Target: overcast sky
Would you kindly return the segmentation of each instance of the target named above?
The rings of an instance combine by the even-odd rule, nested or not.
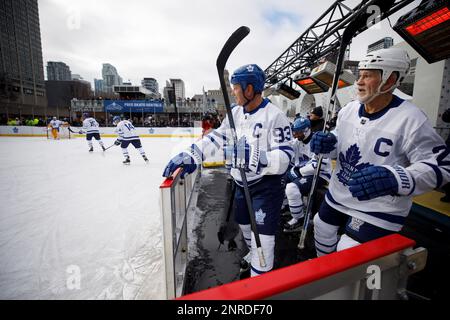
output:
[[[69,65],[72,73],[79,74],[86,80],[93,82],[93,78],[101,78],[102,63],[110,63],[115,66],[125,82],[129,80],[135,85],[139,85],[143,77],[155,77],[159,83],[161,93],[167,79],[172,78],[182,78],[185,83],[187,98],[202,92],[202,86],[207,90],[220,88],[215,64],[218,54],[231,33],[241,25],[245,25],[252,29],[250,33],[237,48],[228,61],[227,68],[230,72],[244,64],[257,62],[264,70],[283,53],[334,1],[330,0],[183,0],[76,0],[38,0],[39,4],[43,57],[45,67],[48,61],[62,61]],[[367,45],[385,36],[393,36],[395,44],[403,40],[390,28],[387,21],[383,21],[380,26],[375,26],[356,38],[351,47],[351,59],[360,59],[365,53]],[[391,18],[392,25],[396,23],[398,17],[418,5],[421,1],[416,1]],[[357,4],[358,0],[348,0],[343,2],[352,8]]]

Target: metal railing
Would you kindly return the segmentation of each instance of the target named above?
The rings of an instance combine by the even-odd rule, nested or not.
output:
[[[423,248],[413,249],[415,242],[398,234],[393,234],[349,249],[337,252],[280,269],[255,277],[227,284],[181,297],[184,300],[238,300],[275,299],[322,299],[357,300],[385,300],[408,299],[406,288],[408,276],[425,268],[427,257],[427,250]]]
[[[181,178],[182,169],[178,169],[171,177],[166,179],[160,187],[161,193],[161,207],[163,230],[164,262],[165,262],[166,294],[167,299],[172,299],[181,296],[184,290],[185,276],[188,259],[187,217],[187,213],[189,210],[192,202],[194,186],[200,175],[200,170],[197,170],[193,173]]]

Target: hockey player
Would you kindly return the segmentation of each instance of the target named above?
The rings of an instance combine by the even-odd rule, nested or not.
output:
[[[262,97],[265,80],[265,74],[255,63],[238,68],[232,75],[233,92],[237,104],[232,110],[238,143],[234,146],[228,116],[219,127],[191,146],[188,150],[177,155],[169,162],[164,171],[163,176],[168,178],[178,167],[183,167],[183,176],[196,170],[204,158],[220,148],[224,148],[226,159],[231,165],[231,175],[237,185],[234,201],[235,205],[235,220],[239,224],[250,251],[243,261],[251,262],[251,275],[255,276],[269,271],[273,268],[275,236],[280,217],[280,210],[284,195],[281,180],[287,169],[293,155],[293,151],[290,145],[292,138],[289,121],[280,109]],[[266,266],[262,267],[259,262],[254,234],[252,233],[249,214],[254,215],[266,262]],[[245,169],[252,201],[254,212],[248,212],[239,168]]]
[[[315,156],[310,150],[309,144],[312,137],[311,127],[311,123],[309,119],[302,117],[298,117],[294,122],[292,126],[293,135],[295,139],[292,143],[293,149],[295,154],[293,160],[293,165],[287,173],[286,195],[288,202],[292,219],[284,223],[283,228],[285,232],[295,232],[300,230],[303,224],[304,212],[304,204],[302,198],[309,195],[311,189],[313,177],[317,163]],[[317,183],[318,188],[325,186],[331,177],[331,167],[329,158],[324,158],[322,164],[318,182]]]
[[[57,119],[57,117],[53,117],[48,126],[49,129],[51,129],[52,137],[53,135],[54,140],[58,140],[60,139],[59,136],[60,127],[62,126],[63,122]]]
[[[311,150],[316,153],[331,154],[337,161],[324,202],[314,220],[314,229],[317,254],[321,255],[351,247],[401,230],[412,205],[412,197],[441,186],[450,180],[450,152],[443,140],[435,131],[422,111],[410,102],[403,100],[392,93],[408,73],[410,62],[407,52],[401,49],[390,48],[369,53],[359,64],[360,75],[355,84],[358,100],[351,102],[339,112],[335,134],[319,132],[314,134],[311,143]],[[338,241],[337,231],[340,226],[345,226],[345,232]]]
[[[88,143],[89,148],[89,152],[93,152],[93,149],[92,138],[95,138],[98,142],[104,152],[106,150],[103,142],[101,139],[99,129],[99,125],[97,121],[86,112],[87,113],[83,113],[83,130],[79,130],[79,134],[83,134],[86,133],[86,139]]]
[[[130,121],[126,120],[122,120],[118,115],[113,118],[113,124],[117,126],[115,131],[119,136],[117,140],[115,141],[115,145],[121,145],[122,151],[125,158],[123,162],[124,164],[129,165],[130,163],[130,159],[127,148],[130,143],[138,150],[146,163],[148,163],[148,159],[146,156],[139,137],[136,132],[135,128]]]

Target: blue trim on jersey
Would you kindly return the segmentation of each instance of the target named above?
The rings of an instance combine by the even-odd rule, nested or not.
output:
[[[289,205],[290,208],[298,208],[303,207],[303,205],[297,206]]]
[[[389,105],[387,106],[383,109],[377,112],[370,114],[365,111],[364,104],[360,104],[360,108],[359,109],[358,114],[360,118],[363,117],[368,118],[371,122],[371,120],[375,120],[381,117],[389,111],[389,109],[398,107],[399,105],[405,101],[405,100],[402,99],[395,95],[393,95],[393,98]]]
[[[436,187],[438,188],[442,185],[443,181],[443,178],[442,173],[439,168],[439,167],[433,164],[425,162],[420,162],[427,165],[431,167],[434,171],[436,175],[437,182],[435,183],[437,184]]]
[[[329,254],[335,251],[337,249],[334,249],[328,252],[322,250],[316,247],[315,249],[321,253],[324,254]]]
[[[263,274],[268,272],[271,270],[267,271],[261,271],[256,269],[252,266],[251,265],[251,270],[258,274]]]
[[[207,134],[207,139],[208,137],[213,144],[214,144],[217,149],[220,149],[220,145],[219,144],[212,136],[208,135]]]
[[[126,141],[135,140],[139,140],[139,136],[134,136],[130,137],[122,137],[121,136],[122,140]]]
[[[204,161],[204,157],[203,153],[199,148],[197,145],[193,144],[192,146],[191,144],[191,149],[193,150],[191,150],[194,154],[194,152],[198,154],[197,155],[203,160],[201,161]]]
[[[322,243],[315,239],[315,242],[319,244],[319,245],[324,247],[331,248],[337,245],[338,243],[338,242],[337,240],[334,244],[330,245],[327,245]]]
[[[406,218],[401,216],[397,216],[385,213],[379,212],[372,212],[353,209],[354,210],[371,216],[388,222],[403,225],[405,221]],[[331,195],[329,191],[326,194],[326,198],[333,203],[340,206],[345,207],[345,206],[337,202]]]
[[[244,114],[254,114],[261,109],[265,108],[270,101],[266,98],[265,98],[261,104],[255,109],[249,112],[248,113],[245,109],[245,107],[243,107],[243,110]]]
[[[275,147],[270,149],[270,151],[279,150],[280,150],[287,154],[288,158],[289,158],[289,162],[292,162],[293,160],[294,155],[294,151],[292,147],[288,146],[278,146],[280,147]],[[292,152],[292,154],[288,152],[288,151]]]
[[[218,133],[218,132],[214,130],[215,131],[213,131],[209,134],[213,134],[215,135],[219,138],[223,139],[225,141],[227,140],[226,135]]]

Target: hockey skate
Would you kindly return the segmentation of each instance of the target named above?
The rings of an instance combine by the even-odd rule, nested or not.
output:
[[[90,146],[89,152],[93,152],[94,151],[92,146],[91,148]]]
[[[123,162],[123,164],[128,165],[130,164],[130,158],[127,156]]]
[[[246,256],[243,257],[240,263],[240,273],[239,278],[242,279],[248,278],[250,277],[251,261],[251,251],[249,251]]]
[[[303,217],[299,219],[293,218],[287,222],[286,221],[283,225],[283,232],[288,233],[300,232],[302,228],[304,222],[304,218]]]
[[[148,163],[149,162],[148,158],[144,155],[142,156],[145,162]]]

